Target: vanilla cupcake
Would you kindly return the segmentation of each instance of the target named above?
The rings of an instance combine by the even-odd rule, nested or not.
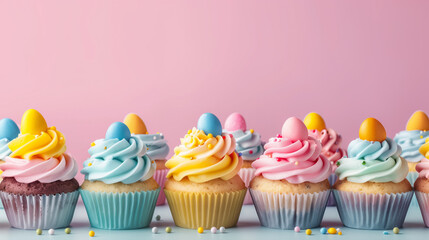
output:
[[[232,134],[236,141],[236,152],[242,157],[243,161],[243,165],[241,169],[237,174],[242,178],[247,188],[249,185],[251,180],[253,179],[255,171],[251,166],[254,160],[258,159],[263,153],[263,147],[260,134],[256,132],[252,129],[247,130],[246,122],[244,118],[241,114],[237,113],[232,113],[225,121],[224,133],[228,134]],[[252,200],[249,192],[245,196],[244,204],[252,204]]]
[[[414,184],[414,188],[416,195],[426,227],[429,227],[429,138],[427,138],[425,143],[420,148],[420,152],[425,158],[421,162],[416,165],[416,171],[418,172],[419,176]]]
[[[205,113],[200,118],[196,128],[189,130],[185,137],[181,139],[181,144],[174,149],[174,156],[166,162],[166,166],[169,170],[164,190],[175,224],[180,227],[195,229],[199,227],[206,229],[213,227],[231,227],[236,226],[247,189],[244,183],[237,174],[241,168],[242,164],[242,160],[234,150],[236,145],[234,137],[229,134],[222,134],[222,127],[218,118],[214,115],[210,113]]]
[[[351,142],[348,147],[348,157],[338,161],[338,167],[335,171],[339,179],[333,186],[333,191],[337,204],[338,211],[343,224],[348,227],[362,229],[391,229],[394,227],[401,227],[403,223],[413,195],[412,187],[406,178],[408,171],[408,166],[406,161],[400,156],[401,152],[401,147],[394,141],[386,137],[386,132],[382,124],[374,118],[368,118],[362,124],[359,131],[359,138]]]
[[[125,118],[123,122],[128,126],[132,135],[140,139],[145,144],[146,148],[146,153],[150,159],[155,161],[156,165],[156,170],[153,177],[159,185],[161,190],[156,205],[165,205],[165,196],[163,190],[168,170],[165,166],[166,161],[166,157],[169,152],[169,147],[162,133],[150,134],[148,132],[145,124],[141,118],[137,115],[133,113],[129,113]]]
[[[303,228],[313,228],[319,226],[322,220],[330,192],[330,187],[328,178],[332,171],[332,166],[328,159],[321,154],[322,148],[320,141],[308,135],[308,130],[302,121],[294,117],[286,120],[282,128],[282,134],[270,139],[264,146],[265,150],[264,154],[252,163],[252,167],[256,168],[255,177],[250,184],[250,192],[260,221],[262,225],[270,228],[292,229],[296,226]]]

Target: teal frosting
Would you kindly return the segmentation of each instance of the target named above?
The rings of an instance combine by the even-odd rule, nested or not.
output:
[[[140,139],[136,137],[132,137],[128,140],[124,139],[102,139],[94,141],[95,145],[89,149],[88,153],[92,156],[84,162],[84,167],[81,172],[85,177],[86,180],[95,181],[102,181],[107,184],[111,184],[121,182],[125,184],[130,184],[139,181],[143,181],[152,177],[155,171],[156,167],[155,163],[146,155],[146,147]]]
[[[408,166],[406,161],[400,157],[401,151],[401,147],[396,142],[388,138],[382,142],[372,142],[365,140],[357,139],[351,142],[348,147],[348,158],[339,159],[339,166],[335,172],[338,176],[340,180],[346,179],[351,182],[359,183],[370,182],[400,182],[404,180],[408,173]]]
[[[251,133],[249,130],[245,131],[239,130],[238,130],[230,132],[226,131],[223,131],[227,133],[233,135],[236,141],[236,152],[241,154],[243,160],[255,160],[260,157],[263,153],[263,147],[260,134],[256,132]]]
[[[400,132],[394,137],[394,139],[401,147],[403,151],[402,152],[401,156],[407,160],[407,161],[414,162],[418,162],[425,158],[424,157],[424,156],[420,154],[419,149],[425,142],[425,139],[429,137],[429,131],[422,131],[418,130],[408,131],[405,130]]]
[[[8,146],[9,141],[10,142],[7,138],[2,138],[4,139],[0,139],[0,160],[4,160],[5,158],[6,157],[10,155],[11,151]]]
[[[146,145],[147,149],[147,155],[153,160],[164,160],[168,154],[169,152],[169,147],[167,144],[167,142],[162,134],[136,134],[138,135],[133,135],[138,138]]]

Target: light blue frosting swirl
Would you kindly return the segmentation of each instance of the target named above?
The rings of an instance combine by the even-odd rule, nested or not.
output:
[[[111,184],[121,182],[125,184],[130,184],[139,181],[144,181],[152,177],[156,169],[156,165],[146,154],[146,147],[140,139],[132,136],[128,141],[125,139],[102,139],[94,141],[95,145],[88,150],[91,157],[84,162],[84,167],[81,172],[85,177],[86,180],[95,181],[102,181],[107,184]]]
[[[397,142],[401,147],[403,151],[402,152],[401,156],[410,162],[418,162],[425,158],[424,157],[424,156],[420,154],[419,149],[425,142],[425,139],[429,137],[429,131],[423,131],[417,130],[409,131],[405,130],[396,134],[394,138],[395,142]]]
[[[146,152],[150,159],[155,160],[164,160],[168,154],[169,152],[169,147],[166,140],[164,140],[164,136],[161,134],[135,134],[137,135],[132,135],[140,139],[146,146],[148,148]]]
[[[260,134],[256,132],[251,133],[250,130],[244,131],[240,130],[230,132],[226,131],[223,132],[233,135],[236,141],[236,151],[237,153],[241,153],[241,156],[243,160],[255,160],[259,158],[263,153],[263,146],[261,140]]]
[[[5,158],[10,155],[11,151],[8,146],[9,141],[10,142],[7,138],[2,138],[4,139],[0,139],[0,160],[3,160],[3,162]]]

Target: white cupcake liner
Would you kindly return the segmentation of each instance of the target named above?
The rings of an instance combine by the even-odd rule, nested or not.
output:
[[[337,203],[337,208],[341,219],[344,225],[351,228],[376,230],[389,229],[396,227],[402,227],[413,195],[413,190],[405,193],[387,194],[370,194],[333,190],[334,195]]]
[[[156,170],[153,176],[153,177],[158,184],[160,188],[160,192],[156,203],[157,206],[162,205],[166,204],[165,203],[166,198],[165,197],[164,191],[163,191],[166,179],[166,176],[169,170],[170,169],[159,169],[161,170]]]
[[[329,181],[331,188],[334,185],[338,178],[334,173],[332,174],[328,177],[328,181]],[[336,206],[336,202],[332,192],[331,193],[328,199],[327,206]]]
[[[254,175],[256,170],[253,168],[241,168],[241,169],[238,173],[238,174],[241,178],[245,184],[246,188],[248,188],[252,179],[254,178]],[[249,191],[248,191],[245,196],[243,204],[246,205],[253,204],[253,202]]]
[[[64,193],[52,195],[18,195],[5,192],[0,192],[0,197],[3,203],[6,214],[10,224],[13,228],[28,229],[50,229],[63,228],[69,226],[73,216],[79,195],[79,191],[75,191],[68,193]]]
[[[415,191],[415,195],[417,199],[418,203],[420,207],[421,213],[426,227],[429,227],[429,193],[419,192],[420,191]]]
[[[271,228],[284,229],[294,229],[296,225],[303,229],[318,227],[322,221],[330,191],[328,190],[316,193],[298,194],[291,194],[266,192],[250,189],[250,191],[261,225]]]
[[[410,183],[413,186],[419,175],[418,172],[409,172],[406,178],[407,178],[407,179]],[[410,207],[411,206],[414,207],[418,207],[418,205],[419,205],[417,201],[416,196],[413,196],[411,203]]]

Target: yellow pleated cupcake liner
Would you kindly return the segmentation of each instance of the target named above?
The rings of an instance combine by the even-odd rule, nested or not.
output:
[[[220,228],[222,226],[226,228],[235,226],[237,224],[245,195],[246,195],[247,189],[232,192],[218,193],[181,192],[177,191],[168,190],[164,190],[175,224],[178,226],[183,228],[196,229],[201,226],[205,229],[209,229],[212,227]]]

